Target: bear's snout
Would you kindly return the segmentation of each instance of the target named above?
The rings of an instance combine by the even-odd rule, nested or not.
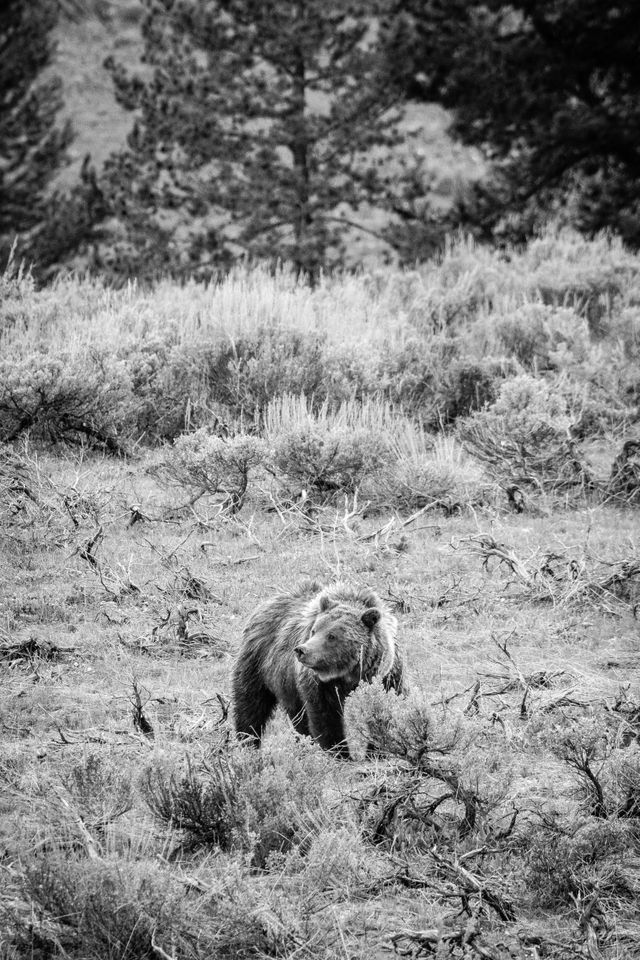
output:
[[[303,665],[313,670],[319,669],[323,667],[327,658],[325,650],[322,643],[315,642],[311,639],[302,644],[297,645],[294,649],[294,654],[299,662]]]

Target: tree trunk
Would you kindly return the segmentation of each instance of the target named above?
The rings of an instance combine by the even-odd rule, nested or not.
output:
[[[295,51],[292,104],[294,119],[294,134],[290,144],[293,160],[296,196],[294,221],[293,225],[296,249],[292,258],[298,269],[304,269],[306,264],[305,248],[313,221],[309,209],[310,191],[309,148],[306,125],[306,76],[304,54],[302,49],[298,46]]]

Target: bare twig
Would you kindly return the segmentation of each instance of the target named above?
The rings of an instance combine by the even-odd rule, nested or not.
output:
[[[403,521],[398,520],[395,516],[371,533],[357,537],[358,541],[365,542],[373,540],[381,534],[386,534],[396,525],[403,528],[414,522],[417,518],[429,511],[443,505],[443,501],[437,500],[424,506]],[[433,526],[439,526],[437,523]]]
[[[152,725],[146,717],[143,708],[149,699],[148,691],[144,691],[147,695],[143,705],[142,690],[145,688],[141,688],[135,675],[132,679],[132,693],[128,700],[132,706],[132,714],[134,727],[147,738],[153,739],[155,735]]]
[[[82,818],[55,784],[51,784],[50,787],[75,823],[79,831],[88,857],[93,860],[102,860],[102,853],[94,839],[87,828]]]

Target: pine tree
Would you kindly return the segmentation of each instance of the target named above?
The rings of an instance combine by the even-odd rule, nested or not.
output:
[[[229,264],[237,255],[291,261],[298,269],[311,272],[343,262],[345,239],[363,205],[384,206],[394,190],[390,177],[384,173],[384,152],[400,139],[395,108],[400,96],[386,74],[381,40],[388,28],[384,0],[181,0],[144,0],[147,11],[143,26],[145,73],[136,74],[110,62],[118,101],[138,114],[126,149],[108,160],[101,185],[123,232],[114,245],[116,271],[194,273]]]
[[[51,64],[55,46],[51,34],[59,13],[56,0],[5,0],[0,6],[0,262],[5,262],[14,243],[18,257],[30,257],[39,246],[40,234],[51,211],[50,185],[58,169],[66,160],[66,150],[72,138],[70,123],[57,124],[57,115],[62,105],[60,80],[53,77],[42,78],[42,71]]]
[[[403,0],[403,30],[398,30],[389,48],[390,61],[399,66],[408,95],[439,102],[453,111],[452,132],[465,142],[482,148],[491,165],[492,178],[463,214],[490,230],[500,220],[524,236],[541,218],[559,210],[587,233],[607,226],[615,229],[638,247],[640,243],[640,7],[636,0],[514,0],[510,4],[493,0]]]

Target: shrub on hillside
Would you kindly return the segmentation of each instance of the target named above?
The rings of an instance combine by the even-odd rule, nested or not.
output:
[[[284,956],[297,949],[298,933],[294,908],[286,918],[274,909],[264,891],[253,888],[238,869],[226,863],[213,867],[206,877],[210,884],[207,895],[194,898],[185,891],[185,877],[170,869],[164,857],[101,857],[88,859],[66,845],[48,842],[45,853],[27,855],[23,860],[23,905],[18,897],[0,903],[0,912],[6,956],[54,957],[61,956],[76,960],[92,957],[113,960],[146,960],[170,956],[178,960],[207,960],[213,956],[222,960],[249,960],[258,956]]]
[[[466,355],[467,345],[462,337],[435,336],[419,340],[410,340],[379,357],[378,389],[392,402],[427,425],[436,428],[482,408],[497,397],[500,382],[510,367],[503,361],[486,358],[475,359]]]
[[[315,427],[292,429],[274,439],[274,462],[277,473],[300,485],[310,493],[325,497],[341,492],[353,493],[367,476],[377,469],[388,456],[388,439],[368,428],[354,429],[339,425],[329,426],[319,425]]]
[[[236,512],[243,506],[248,488],[250,474],[267,460],[269,449],[265,441],[253,435],[241,434],[231,437],[212,436],[204,426],[190,434],[179,437],[171,447],[166,449],[152,470],[157,480],[164,484],[184,487],[190,491],[194,500],[205,494],[223,496],[223,503]]]
[[[11,441],[28,431],[39,437],[54,441],[82,442],[103,447],[111,452],[120,452],[131,430],[130,417],[132,406],[131,384],[124,365],[105,352],[94,351],[86,357],[72,356],[61,352],[55,355],[39,352],[15,359],[0,360],[0,441]]]
[[[308,334],[290,330],[265,327],[237,338],[230,338],[217,345],[206,347],[203,359],[207,362],[203,369],[204,381],[209,399],[223,404],[236,414],[253,418],[262,411],[273,397],[286,393],[305,393],[310,396],[323,396],[325,374],[324,355],[324,337],[318,334]]]
[[[303,487],[311,495],[326,498],[338,493],[353,493],[367,477],[376,472],[390,458],[390,442],[395,421],[390,408],[381,402],[371,401],[367,404],[344,403],[334,409],[325,403],[320,409],[314,410],[311,402],[305,397],[289,397],[281,397],[270,405],[265,415],[265,428],[273,450],[273,462],[276,473]]]
[[[522,304],[505,316],[491,316],[490,321],[498,341],[498,348],[508,356],[513,357],[527,369],[565,368],[572,364],[582,362],[589,353],[590,337],[586,319],[571,308],[535,302]]]
[[[345,705],[345,721],[350,743],[356,754],[362,755],[368,751],[384,756],[396,756],[417,765],[426,757],[438,742],[439,732],[431,709],[420,694],[413,692],[407,697],[400,697],[394,692],[387,691],[380,680],[376,679],[372,683],[360,685],[348,698]]]
[[[591,334],[597,337],[606,336],[612,316],[621,296],[628,287],[637,282],[639,273],[637,257],[624,247],[620,239],[602,234],[589,241],[572,230],[550,231],[531,241],[521,257],[528,290],[539,294],[545,303],[572,308],[586,319]]]
[[[590,479],[588,471],[571,435],[572,420],[564,397],[546,382],[526,374],[509,379],[502,385],[498,399],[486,410],[477,412],[459,424],[458,433],[464,445],[472,455],[488,465],[499,478],[515,483],[532,484],[540,488],[589,483]]]
[[[486,494],[486,484],[483,471],[479,464],[468,457],[454,439],[440,435],[434,440],[408,421],[403,425],[399,423],[396,434],[390,439],[390,458],[364,481],[361,487],[362,496],[374,506],[392,508],[402,512],[412,512],[430,505],[441,508],[447,513],[482,502]]]
[[[467,416],[474,411],[483,409],[486,405],[494,401],[498,395],[500,383],[505,374],[505,363],[489,358],[474,360],[463,357],[454,361],[447,367],[442,368],[437,384],[435,401],[440,423],[451,423],[461,417]]]
[[[11,332],[16,326],[22,327],[26,321],[33,306],[35,284],[32,274],[24,269],[24,265],[16,266],[14,259],[11,257],[0,273],[0,336]]]
[[[491,745],[477,743],[486,733],[466,717],[435,713],[422,692],[412,689],[405,698],[385,690],[381,682],[377,680],[370,684],[362,685],[347,698],[345,716],[349,738],[355,752],[377,754],[391,762],[384,784],[362,794],[362,805],[369,836],[376,844],[388,840],[397,848],[404,843],[430,850],[434,842],[455,844],[462,837],[481,830],[487,837],[506,815],[501,805],[511,774],[511,759],[500,743],[500,750],[492,750]]]
[[[555,816],[547,815],[543,823],[536,823],[527,840],[525,858],[527,884],[539,906],[547,909],[574,903],[578,900],[597,897],[599,902],[619,906],[625,899],[631,906],[635,903],[637,880],[635,861],[637,857],[637,830],[631,822],[602,820],[591,817],[561,817],[557,812]]]
[[[407,310],[407,318],[410,324],[422,334],[446,331],[453,334],[462,330],[476,319],[488,300],[487,280],[488,270],[482,268],[471,252],[462,244],[456,249],[451,247],[440,263],[440,268],[430,284],[421,284]]]
[[[62,952],[64,956],[74,957],[91,955],[118,958],[151,957],[151,940],[180,944],[180,956],[185,956],[185,947],[182,900],[177,884],[156,863],[93,859],[89,860],[50,845],[46,856],[33,856],[24,866],[25,893],[37,909],[38,917],[37,926],[24,922],[19,914],[14,918],[9,917],[6,931],[13,934],[13,942],[25,949],[29,945],[40,953],[47,944],[46,956]]]
[[[110,823],[129,811],[133,805],[133,792],[129,775],[98,752],[88,752],[79,760],[62,773],[61,779],[85,825],[88,829],[100,832]]]
[[[222,748],[199,769],[189,767],[180,775],[158,767],[150,767],[143,776],[142,789],[150,809],[162,821],[180,830],[187,847],[213,847],[228,851],[241,851],[250,854],[253,867],[264,868],[273,853],[282,853],[306,845],[317,828],[322,812],[326,776],[331,760],[309,740],[293,742],[288,731],[279,738],[275,737],[258,752],[236,744]]]
[[[437,400],[438,386],[444,373],[459,357],[462,345],[456,338],[443,335],[430,338],[412,338],[380,355],[377,377],[380,393],[409,413],[418,415],[423,423],[438,423],[438,404]]]
[[[200,390],[201,371],[191,368],[182,348],[170,343],[165,339],[156,336],[135,345],[133,349],[124,352],[124,361],[130,378],[133,397],[131,416],[137,437],[144,437],[146,441],[172,440],[184,430],[188,412],[198,398]]]

